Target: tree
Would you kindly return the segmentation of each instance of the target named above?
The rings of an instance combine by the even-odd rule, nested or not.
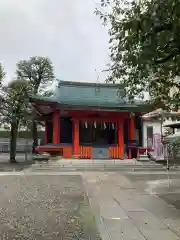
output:
[[[17,77],[21,79],[27,80],[30,84],[32,89],[32,94],[35,95],[40,91],[45,88],[48,88],[52,83],[54,79],[54,71],[52,63],[48,58],[36,56],[37,57],[32,57],[28,60],[24,60],[19,62],[17,65]],[[38,144],[37,125],[35,120],[33,120],[32,125],[33,145],[35,146],[39,145]],[[35,151],[34,148],[33,151]]]
[[[16,142],[18,130],[22,125],[24,126],[27,124],[29,113],[30,108],[29,103],[29,97],[30,89],[29,84],[27,81],[19,79],[20,80],[14,80],[10,82],[6,88],[4,88],[4,95],[3,100],[4,102],[3,107],[3,111],[1,114],[1,118],[4,122],[10,126],[10,162],[12,163],[16,162]]]
[[[0,64],[0,88],[1,92],[0,93],[0,105],[1,107],[0,110],[2,107],[3,96],[2,91],[2,82],[5,75],[5,73],[1,63]]]
[[[137,1],[115,0],[101,0],[101,8],[96,10],[96,14],[98,14],[103,21],[109,28],[109,34],[110,54],[111,62],[108,66],[109,75],[108,80],[111,81],[119,81],[123,83],[130,98],[140,95],[141,96],[144,91],[150,91],[151,99],[157,107],[167,108],[172,107],[178,108],[180,105],[180,80],[179,82],[180,73],[180,1],[176,0],[141,0]],[[173,96],[170,96],[169,92],[173,88],[177,89]]]
[[[5,73],[1,63],[0,64],[0,86],[2,86],[2,81],[5,75]]]

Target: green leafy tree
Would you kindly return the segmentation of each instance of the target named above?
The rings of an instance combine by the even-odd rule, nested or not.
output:
[[[110,54],[111,62],[108,66],[109,75],[108,80],[112,82],[116,82],[119,81],[123,83],[130,98],[140,95],[141,96],[144,91],[148,91],[150,93],[152,102],[158,107],[167,108],[173,107],[178,108],[180,104],[180,79],[179,81],[180,73],[180,1],[174,0],[141,0],[137,1],[115,0],[101,0],[101,6],[96,12],[109,29],[109,34]],[[171,96],[169,92],[173,88],[177,91]]]
[[[5,73],[1,63],[0,64],[0,92],[1,90],[0,95],[0,111],[1,111],[3,104],[3,95],[2,86],[3,88],[2,83],[3,79],[5,75]]]
[[[5,75],[5,73],[1,63],[0,64],[0,86],[2,86],[2,81]]]
[[[47,89],[52,83],[54,79],[54,71],[52,63],[48,58],[36,56],[37,57],[32,57],[28,60],[26,60],[20,61],[17,65],[17,77],[21,79],[27,80],[30,83],[32,94],[36,95],[40,92],[44,92],[43,89]],[[37,124],[35,120],[33,120],[32,123],[32,133],[34,146],[38,146],[38,139]],[[45,91],[46,96],[48,91],[49,90]],[[35,115],[35,113],[32,114]]]
[[[29,120],[30,108],[29,101],[29,97],[30,89],[29,84],[27,81],[19,79],[20,80],[14,80],[9,83],[8,86],[4,88],[3,105],[3,110],[1,113],[1,118],[3,122],[10,126],[10,162],[12,163],[16,162],[16,142],[18,130],[21,126],[25,126]]]

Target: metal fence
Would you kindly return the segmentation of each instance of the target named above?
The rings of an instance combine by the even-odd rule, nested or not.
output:
[[[17,138],[16,152],[23,153],[28,152],[28,153],[32,152],[32,140],[30,139],[25,139],[19,138],[18,140]],[[0,138],[0,153],[9,153],[10,151],[10,140],[5,138]]]
[[[176,142],[178,143],[166,143],[164,144],[165,160],[167,161],[167,165],[168,167],[174,165],[180,165],[180,142]]]
[[[29,139],[18,138],[17,140],[16,151],[16,155],[18,162],[22,162],[32,160],[32,141],[33,140]],[[0,138],[0,162],[2,163],[7,162],[9,158],[10,148],[10,139],[8,138]]]

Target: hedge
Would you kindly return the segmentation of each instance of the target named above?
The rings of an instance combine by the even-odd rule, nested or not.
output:
[[[32,132],[28,131],[22,131],[18,132],[18,138],[20,138],[31,139],[32,137]],[[0,138],[10,138],[10,131],[0,131]],[[42,139],[43,141],[44,137],[44,133],[43,131],[39,131],[38,134],[38,139]]]

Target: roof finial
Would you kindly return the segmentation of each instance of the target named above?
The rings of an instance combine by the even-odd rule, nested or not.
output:
[[[100,82],[99,77],[100,79],[100,75],[102,71],[100,70],[98,73],[96,69],[95,68],[95,72],[97,76],[96,81],[97,84],[101,83]]]

